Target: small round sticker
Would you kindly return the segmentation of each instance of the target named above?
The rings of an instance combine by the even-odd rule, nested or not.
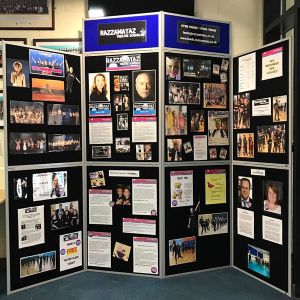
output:
[[[156,267],[152,267],[151,270],[152,273],[157,273],[157,268]]]
[[[155,210],[151,210],[151,214],[152,216],[156,216],[157,215],[157,211]]]
[[[177,206],[177,200],[173,200],[172,202],[172,206]]]
[[[109,204],[112,208],[115,204],[115,202],[114,201],[110,201]]]
[[[60,254],[63,255],[65,255],[66,251],[67,250],[63,249],[61,251],[60,249]]]
[[[81,243],[81,241],[79,240],[78,241],[77,239],[76,244],[78,247]]]

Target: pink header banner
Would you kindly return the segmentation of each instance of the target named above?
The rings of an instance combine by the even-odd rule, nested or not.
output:
[[[99,123],[108,122],[112,122],[112,118],[90,118],[89,121],[89,123]]]
[[[123,218],[123,223],[137,223],[152,224],[156,224],[156,220],[141,219],[129,218]]]
[[[279,53],[283,51],[283,47],[279,47],[265,52],[263,52],[262,57],[265,57],[273,55]]]

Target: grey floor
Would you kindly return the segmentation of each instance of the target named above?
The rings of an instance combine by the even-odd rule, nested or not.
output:
[[[164,299],[178,300],[183,299],[191,300],[194,299],[216,300],[220,299],[225,300],[232,299],[241,300],[256,299],[277,300],[290,298],[278,291],[232,268],[227,268],[214,271],[193,274],[170,278],[162,280],[158,279],[92,272],[87,272],[81,273],[7,296],[4,291],[6,282],[4,270],[0,272],[0,300],[57,300],[61,299],[73,300],[82,299],[86,300],[111,299],[125,300],[126,299],[134,300],[153,299],[157,300]]]

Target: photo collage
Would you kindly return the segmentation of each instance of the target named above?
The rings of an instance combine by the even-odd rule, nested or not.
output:
[[[157,275],[159,274],[158,261],[158,230],[159,226],[158,209],[158,168],[135,168],[88,167],[88,175],[88,266],[97,269],[107,268],[117,271],[121,271]]]
[[[159,102],[157,97],[158,93],[157,54],[153,53],[147,53],[145,54],[133,54],[97,57],[90,57],[86,59],[87,83],[88,81],[86,95],[87,99],[88,141],[88,151],[87,155],[89,160],[139,161],[158,161],[158,108]]]
[[[166,243],[168,259],[166,261],[166,271],[168,275],[175,274],[179,272],[199,270],[204,267],[205,260],[209,261],[212,254],[203,249],[212,249],[217,243],[219,247],[226,248],[229,241],[229,203],[228,195],[229,191],[226,184],[228,180],[229,170],[227,166],[225,168],[215,167],[203,167],[168,168],[169,178],[166,177],[166,185],[170,184],[170,189],[165,193],[169,203],[166,207]],[[224,251],[221,256],[219,253],[219,260],[225,264],[229,257],[228,252]]]
[[[165,67],[166,74],[165,89],[165,120],[164,124],[165,128],[166,161],[170,162],[177,161],[220,160],[225,160],[229,159],[229,110],[228,97],[229,59],[225,58],[209,57],[190,55],[183,55],[167,53],[165,59],[166,66]]]
[[[16,214],[16,220],[17,226],[11,228],[11,234],[15,234],[17,238],[11,239],[10,244],[15,250],[10,256],[15,262],[11,267],[16,273],[20,272],[20,279],[31,276],[37,276],[44,272],[49,272],[49,276],[55,276],[60,272],[82,266],[82,239],[81,235],[82,225],[82,198],[79,187],[82,181],[82,172],[80,167],[70,167],[68,168],[55,170],[51,169],[43,170],[33,170],[10,172],[9,176],[9,180],[12,186],[10,199],[11,199],[10,205]],[[62,240],[66,239],[66,235],[72,235],[74,239],[74,246],[64,244]],[[21,249],[30,249],[30,255],[25,257],[22,253]],[[54,245],[54,244],[60,245],[58,250]]]
[[[6,62],[7,100],[8,110],[7,108],[8,129],[9,133],[8,140],[8,147],[10,164],[20,159],[17,154],[35,155],[27,160],[44,162],[47,160],[52,161],[50,153],[57,152],[61,153],[66,152],[81,153],[81,110],[80,57],[53,52],[28,48],[18,48],[15,51],[16,46],[9,45],[7,46],[9,53],[15,53],[13,57],[7,57]],[[63,156],[63,160],[72,160],[72,154]],[[36,154],[44,154],[42,158]]]

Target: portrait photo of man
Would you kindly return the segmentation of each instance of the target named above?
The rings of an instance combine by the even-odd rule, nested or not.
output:
[[[253,208],[252,193],[252,178],[247,177],[243,177],[239,176],[239,205],[244,208],[251,209]]]
[[[155,96],[156,98],[156,71],[154,70],[145,70],[141,71],[137,71],[133,72],[133,83],[134,87],[133,92],[133,101],[156,101]]]

